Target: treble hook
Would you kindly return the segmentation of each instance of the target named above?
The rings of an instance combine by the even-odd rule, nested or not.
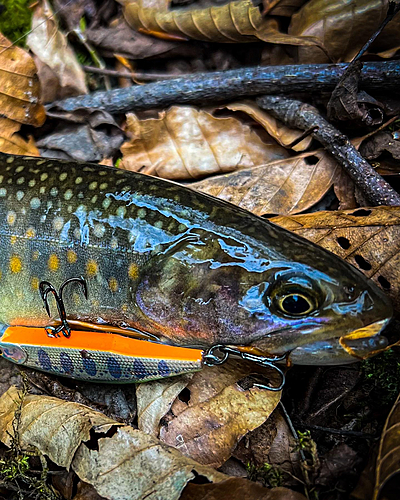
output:
[[[245,360],[251,361],[261,366],[270,368],[278,372],[281,378],[280,384],[276,387],[262,384],[254,384],[254,386],[263,389],[276,392],[281,391],[285,384],[285,373],[277,366],[274,363],[282,361],[286,358],[286,354],[281,356],[277,356],[272,358],[246,353],[230,347],[222,345],[214,345],[204,354],[203,358],[206,365],[211,366],[219,365],[225,362],[228,358],[230,354],[238,356]],[[219,352],[221,355],[217,356]]]
[[[61,285],[58,293],[52,284],[47,281],[41,281],[39,285],[39,291],[47,313],[49,317],[51,317],[50,308],[48,302],[48,294],[52,293],[55,299],[57,308],[61,323],[59,326],[55,327],[50,325],[45,327],[47,333],[49,337],[55,338],[59,337],[59,333],[62,332],[65,337],[69,338],[71,333],[71,329],[68,323],[63,298],[63,293],[66,285],[72,282],[75,282],[79,284],[82,292],[86,300],[88,299],[88,293],[86,281],[82,276],[75,278],[71,278],[67,280]]]

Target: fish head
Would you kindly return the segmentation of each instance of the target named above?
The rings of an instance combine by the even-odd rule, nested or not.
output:
[[[282,354],[302,346],[329,339],[345,337],[356,331],[362,337],[377,335],[392,317],[392,307],[383,292],[370,280],[352,266],[333,254],[287,231],[271,225],[277,236],[266,245],[262,238],[242,239],[207,233],[197,234],[198,238],[177,247],[145,272],[135,294],[135,300],[143,314],[168,341],[183,345],[209,345],[218,344],[256,347],[261,353]],[[354,333],[353,340],[358,336]]]

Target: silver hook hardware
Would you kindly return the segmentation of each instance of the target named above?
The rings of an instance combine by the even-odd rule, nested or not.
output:
[[[220,365],[227,361],[229,355],[233,355],[238,356],[244,360],[251,361],[261,366],[270,368],[276,371],[281,376],[281,381],[279,385],[275,387],[261,384],[254,384],[255,387],[271,391],[278,392],[282,390],[285,384],[285,373],[274,363],[285,360],[287,354],[270,358],[243,352],[233,348],[219,344],[217,344],[208,349],[203,356],[204,364],[208,366],[213,366]]]
[[[61,331],[66,338],[69,338],[71,333],[71,329],[68,323],[63,298],[63,293],[65,286],[72,282],[75,282],[79,284],[82,292],[87,301],[88,295],[87,285],[85,280],[82,276],[75,278],[71,278],[67,280],[61,285],[58,293],[52,284],[47,281],[40,281],[39,288],[40,295],[44,303],[44,306],[49,317],[51,317],[50,309],[48,303],[48,294],[52,293],[55,299],[61,323],[58,327],[50,326],[45,327],[48,336],[52,338],[58,338]]]

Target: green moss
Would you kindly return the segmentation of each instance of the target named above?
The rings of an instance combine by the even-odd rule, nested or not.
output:
[[[12,42],[19,40],[16,45],[23,46],[25,45],[25,36],[31,28],[31,23],[32,11],[28,8],[32,1],[33,0],[2,0],[0,7],[0,32]]]
[[[379,405],[392,405],[400,390],[400,359],[397,353],[391,349],[390,349],[378,355],[363,362],[362,368],[365,379],[370,386],[374,397],[373,400]]]
[[[273,466],[267,463],[261,466],[257,466],[249,462],[246,467],[247,474],[249,479],[253,481],[258,481],[262,482],[265,486],[274,487],[282,486],[283,482],[283,474],[282,470],[278,467]]]

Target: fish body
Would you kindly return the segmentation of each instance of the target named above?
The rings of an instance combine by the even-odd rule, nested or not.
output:
[[[162,343],[203,348],[217,344],[254,347],[263,353],[278,354],[348,335],[369,325],[369,336],[376,336],[392,315],[391,305],[378,287],[338,257],[293,234],[233,205],[161,179],[98,165],[57,160],[0,155],[0,323],[5,330],[8,326],[44,327],[50,323],[38,288],[42,281],[50,282],[57,291],[65,281],[74,277],[84,277],[89,291],[87,300],[77,284],[71,283],[65,288],[63,299],[68,320],[77,325],[108,330],[112,327],[132,335],[157,337]],[[55,302],[49,296],[49,308],[55,325],[59,319]],[[343,349],[343,356],[334,359],[350,358],[350,354]],[[311,349],[303,349],[303,363]],[[314,354],[310,363],[317,362]]]

